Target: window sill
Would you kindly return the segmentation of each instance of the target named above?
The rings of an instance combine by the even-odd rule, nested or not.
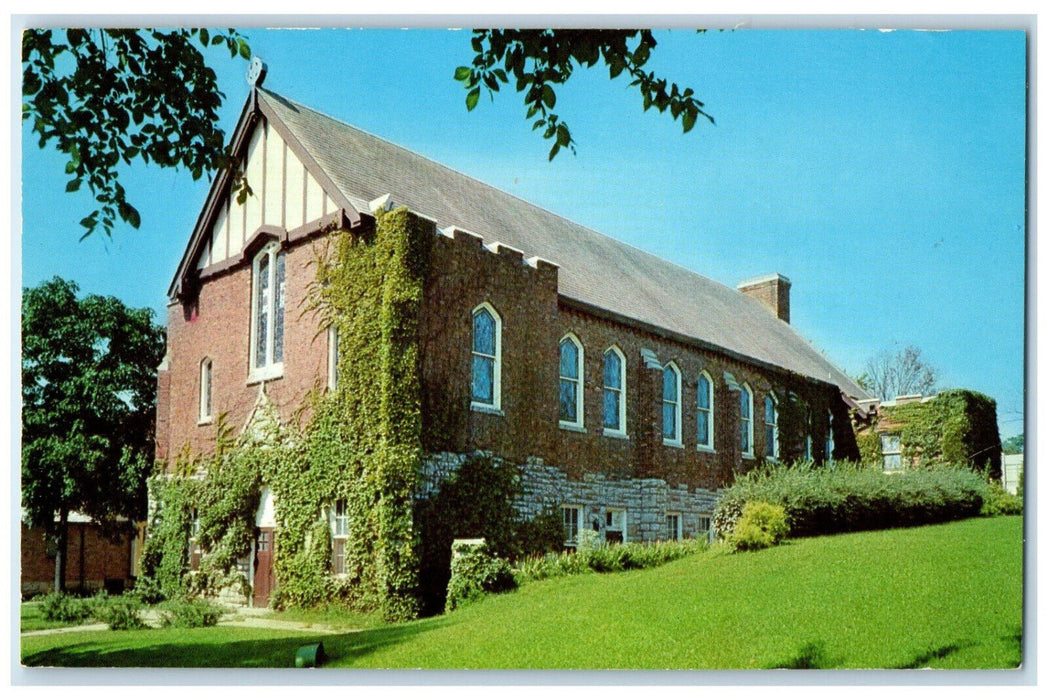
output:
[[[744,459],[750,460],[754,460],[755,458],[755,454],[753,453],[742,453],[741,456]]]
[[[603,436],[611,438],[625,440],[629,441],[629,437],[627,433],[621,431],[610,429],[603,429],[602,434]]]
[[[501,409],[491,405],[481,404],[473,402],[470,407],[472,411],[485,414],[499,416],[504,416],[505,414]]]
[[[682,442],[678,440],[669,440],[663,439],[663,445],[665,446],[677,448],[683,448],[684,446]]]
[[[699,452],[711,454],[716,454],[716,450],[712,447],[701,444],[697,446],[697,451]]]
[[[560,421],[559,424],[559,428],[566,431],[580,433],[585,434],[587,431],[582,425]]]
[[[199,419],[196,426],[205,426],[213,424],[213,416],[207,416],[209,417]]]
[[[281,363],[257,369],[250,372],[247,381],[248,385],[256,384],[265,381],[282,378],[283,374],[283,364]]]

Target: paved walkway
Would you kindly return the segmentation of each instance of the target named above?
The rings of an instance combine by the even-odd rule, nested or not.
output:
[[[265,608],[242,607],[222,616],[218,622],[219,626],[256,628],[295,631],[306,631],[323,634],[349,633],[360,630],[355,628],[334,627],[330,625],[272,619],[272,611]],[[97,631],[104,631],[108,629],[104,623],[92,623],[83,625],[21,632],[21,636],[34,636],[72,632]],[[150,627],[160,627],[160,612],[155,609],[145,609],[142,615],[143,621]]]

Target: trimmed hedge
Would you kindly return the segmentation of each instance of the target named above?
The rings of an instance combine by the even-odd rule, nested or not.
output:
[[[979,475],[964,467],[943,466],[890,473],[848,462],[836,462],[830,467],[803,462],[794,465],[772,464],[738,477],[733,485],[721,491],[714,512],[714,527],[723,537],[730,534],[747,503],[759,501],[780,505],[785,509],[791,532],[796,537],[926,524],[960,519],[979,515],[988,487]]]

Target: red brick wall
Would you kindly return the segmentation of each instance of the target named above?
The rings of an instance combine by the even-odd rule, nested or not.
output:
[[[841,403],[831,387],[817,386],[616,321],[594,317],[558,297],[556,267],[541,261],[532,266],[511,249],[496,254],[465,233],[453,238],[437,235],[425,288],[420,334],[424,450],[428,452],[490,450],[514,462],[534,456],[566,469],[573,479],[593,471],[616,477],[664,477],[669,483],[716,488],[729,481],[732,471],[753,468],[765,452],[763,401],[771,389],[782,402],[791,389],[815,406],[815,453],[820,457],[826,408]],[[159,378],[158,447],[167,455],[188,443],[194,451],[208,451],[214,443],[214,425],[197,426],[199,366],[205,356],[213,360],[214,414],[225,412],[233,428],[240,430],[257,398],[260,385],[248,382],[251,270],[249,262],[203,281],[197,302],[169,307],[169,375]],[[308,285],[314,280],[313,246],[302,242],[287,250],[284,377],[266,382],[266,393],[287,422],[313,386],[322,386],[326,377],[327,341],[314,314],[304,311]],[[472,310],[483,302],[491,303],[502,319],[502,415],[470,411]],[[561,429],[558,424],[558,347],[560,338],[571,330],[584,345],[584,434]],[[614,343],[626,356],[628,440],[602,435],[603,353]],[[641,348],[652,350],[662,364],[675,361],[682,373],[682,448],[663,445],[661,418],[661,370],[644,368]],[[698,450],[696,442],[696,381],[703,369],[713,378],[715,395],[714,452]],[[725,388],[724,371],[753,388],[754,459],[739,459],[738,393]],[[804,440],[782,434],[783,457],[799,456]],[[838,450],[855,443],[840,433],[848,424],[846,412],[835,417]]]
[[[132,574],[131,549],[130,540],[125,536],[114,542],[102,537],[93,525],[81,523],[70,523],[68,533],[66,580],[67,589],[76,590],[82,587],[87,590],[96,590],[104,587],[105,579],[120,579],[126,582]],[[43,529],[21,525],[21,577],[23,593],[49,590],[53,588],[55,558],[48,556],[46,542]]]
[[[200,363],[206,356],[212,359],[213,415],[226,414],[227,421],[237,432],[242,428],[259,395],[260,382],[249,382],[249,361],[251,290],[251,265],[249,261],[204,281],[194,303],[170,305],[168,317],[169,400],[165,403],[163,391],[158,396],[158,455],[174,455],[187,443],[194,452],[207,452],[214,446],[215,424],[198,425]],[[277,406],[284,420],[290,420],[310,389],[327,380],[327,335],[319,332],[319,320],[306,309],[308,286],[315,280],[314,249],[307,241],[286,249],[286,290],[284,320],[284,356],[282,377],[265,381],[265,390],[269,400]],[[160,433],[166,421],[168,428],[166,437]],[[161,374],[160,389],[165,380]]]

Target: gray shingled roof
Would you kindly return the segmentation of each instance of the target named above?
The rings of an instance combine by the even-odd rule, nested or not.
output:
[[[538,256],[559,264],[559,291],[561,295],[813,378],[838,385],[847,395],[868,399],[866,393],[811,346],[797,331],[758,302],[720,283],[575,223],[391,143],[262,88],[258,96],[268,104],[354,206],[367,213],[368,202],[389,192],[394,201],[437,221],[438,227],[456,226],[482,236],[487,244],[497,241],[525,252],[525,257]]]

